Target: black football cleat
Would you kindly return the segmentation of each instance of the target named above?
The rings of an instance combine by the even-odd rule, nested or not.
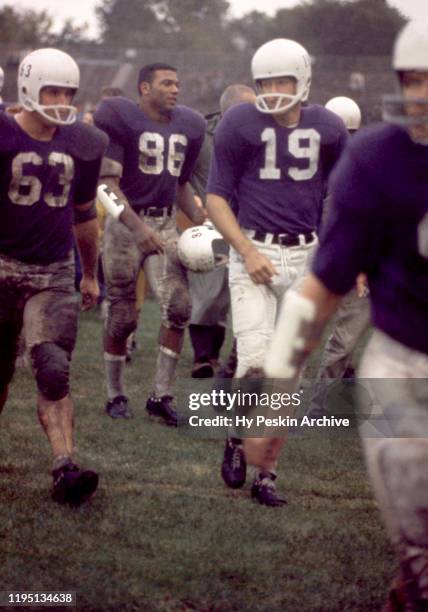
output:
[[[75,463],[70,462],[52,472],[53,478],[53,487],[52,496],[53,500],[61,504],[78,505],[90,498],[97,488],[99,479],[98,474],[91,470],[81,470]]]
[[[242,442],[235,438],[228,438],[226,441],[223,460],[221,468],[221,475],[226,485],[234,490],[240,488],[245,484],[246,478],[246,470],[247,466]]]
[[[214,376],[214,368],[210,360],[206,359],[202,359],[195,362],[192,369],[191,376],[192,378],[201,379],[210,378]]]
[[[278,497],[275,484],[276,475],[269,472],[262,472],[254,481],[251,490],[251,496],[253,500],[263,505],[271,507],[280,507],[288,503],[284,498]]]
[[[146,409],[149,415],[158,419],[168,426],[176,427],[179,425],[179,421],[177,413],[175,409],[175,402],[173,397],[169,395],[165,395],[159,398],[152,396],[148,398],[146,405]]]
[[[132,418],[133,415],[130,407],[128,397],[121,395],[116,397],[112,400],[108,401],[105,408],[106,413],[113,419],[125,419]]]

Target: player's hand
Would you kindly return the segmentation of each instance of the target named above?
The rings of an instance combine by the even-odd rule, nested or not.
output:
[[[244,256],[245,267],[252,281],[257,284],[270,284],[274,275],[278,275],[278,272],[271,260],[258,251],[255,247],[252,247]]]
[[[367,297],[369,294],[369,289],[367,280],[367,276],[363,273],[361,273],[357,276],[356,283],[357,294],[359,298]]]
[[[164,252],[165,243],[161,238],[158,233],[145,223],[139,220],[138,224],[134,228],[133,232],[138,248],[143,256]]]
[[[208,215],[206,209],[205,209],[201,200],[196,194],[194,197],[195,205],[192,211],[192,221],[197,225],[201,225],[208,219]]]
[[[80,285],[80,291],[82,298],[82,310],[85,311],[90,309],[96,306],[97,304],[100,293],[98,282],[96,278],[84,275],[81,280]]]

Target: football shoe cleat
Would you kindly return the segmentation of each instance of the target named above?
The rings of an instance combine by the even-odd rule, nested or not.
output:
[[[81,470],[78,466],[70,462],[57,469],[53,470],[53,487],[52,496],[53,500],[61,504],[65,504],[78,505],[88,499],[97,489],[99,478],[97,473],[91,470]]]
[[[267,472],[261,472],[258,477],[254,481],[251,490],[251,496],[253,500],[263,505],[271,507],[279,507],[287,504],[287,501],[283,498],[277,496],[275,483],[276,477],[275,473]]]
[[[242,441],[236,438],[228,438],[226,441],[223,460],[221,468],[221,475],[226,485],[231,488],[236,489],[240,488],[245,484],[246,478],[246,470],[247,466]]]
[[[121,395],[107,402],[105,409],[106,412],[111,418],[116,419],[124,418],[125,419],[132,418],[133,415],[130,407],[128,397]]]
[[[161,397],[150,396],[145,406],[147,411],[150,416],[157,418],[163,422],[168,426],[177,427],[178,425],[178,416],[175,407],[175,401],[173,397],[169,395],[165,395]]]
[[[191,374],[192,378],[200,379],[213,377],[214,373],[214,369],[212,364],[208,358],[202,358],[194,363]]]

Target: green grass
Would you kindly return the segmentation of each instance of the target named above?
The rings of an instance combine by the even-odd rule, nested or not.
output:
[[[102,323],[97,312],[83,315],[72,371],[72,388],[76,406],[76,460],[101,472],[100,488],[90,503],[76,509],[55,505],[50,498],[50,456],[48,444],[36,420],[34,384],[28,371],[18,370],[0,424],[0,590],[76,590],[78,610],[101,610],[218,611],[222,610],[317,611],[380,610],[396,564],[371,494],[357,437],[292,437],[281,456],[279,486],[290,502],[284,509],[266,509],[249,502],[249,485],[238,491],[226,490],[218,473],[224,443],[220,440],[187,437],[147,419],[144,408],[153,378],[159,318],[156,305],[149,301],[144,307],[139,340],[141,348],[127,368],[127,386],[136,417],[127,422],[113,421],[103,414],[105,399],[101,343]],[[179,378],[188,377],[192,358],[187,343],[179,370]]]

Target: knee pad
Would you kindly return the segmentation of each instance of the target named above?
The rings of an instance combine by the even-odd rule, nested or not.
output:
[[[185,285],[181,285],[174,288],[170,295],[165,307],[163,315],[164,323],[167,327],[174,327],[180,329],[184,329],[187,325],[190,319],[192,306],[188,289]]]
[[[69,392],[69,372],[70,354],[63,348],[51,342],[47,342],[34,346],[31,351],[32,363],[38,388],[43,397],[50,401],[57,401],[65,397]]]
[[[122,301],[112,301],[109,305],[106,326],[107,333],[116,343],[124,343],[130,335],[132,333],[137,329],[137,313],[135,305],[135,301],[129,302],[131,301],[120,300]]]

